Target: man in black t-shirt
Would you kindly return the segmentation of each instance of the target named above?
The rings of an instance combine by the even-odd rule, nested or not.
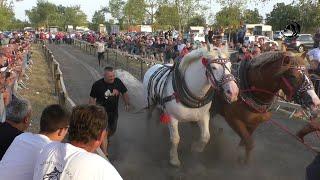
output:
[[[127,89],[120,79],[115,77],[115,75],[114,71],[112,67],[106,67],[104,70],[104,77],[93,84],[90,94],[89,104],[95,104],[100,105],[104,107],[107,113],[108,117],[108,140],[110,140],[110,138],[115,132],[117,127],[118,111],[118,106],[120,92],[122,96],[125,104],[125,110],[128,111],[129,107],[129,100],[127,92]],[[102,143],[101,148],[104,153],[107,154],[106,143]]]

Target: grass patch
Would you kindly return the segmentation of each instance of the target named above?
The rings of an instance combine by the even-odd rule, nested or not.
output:
[[[33,63],[32,68],[32,73],[28,74],[30,79],[27,81],[27,85],[28,89],[21,89],[18,91],[21,96],[27,99],[31,102],[32,106],[32,124],[27,131],[34,132],[38,132],[39,130],[40,120],[41,114],[44,108],[48,105],[58,103],[57,98],[53,95],[54,89],[54,83],[52,79],[51,71],[50,71],[46,61],[39,45],[33,45],[31,50],[33,54],[32,55],[32,59]]]

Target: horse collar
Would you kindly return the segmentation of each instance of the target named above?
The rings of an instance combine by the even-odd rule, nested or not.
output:
[[[239,94],[240,97],[243,102],[250,108],[259,113],[265,113],[271,111],[271,108],[274,103],[275,99],[273,101],[269,102],[263,102],[253,95],[252,91],[253,91],[248,81],[248,77],[247,77],[250,66],[250,62],[248,61],[241,61],[240,65],[238,69],[237,75],[238,79],[238,86],[239,86],[241,90]]]
[[[214,88],[212,87],[208,90],[204,97],[198,97],[191,92],[187,86],[183,74],[180,72],[179,67],[180,62],[178,60],[175,65],[172,75],[172,85],[175,93],[175,97],[179,97],[179,102],[180,102],[187,107],[192,108],[198,108],[203,106],[211,102],[214,97]],[[202,59],[202,63],[208,65],[209,63],[207,59],[203,58]]]

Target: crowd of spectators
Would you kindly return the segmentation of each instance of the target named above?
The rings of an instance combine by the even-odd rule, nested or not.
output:
[[[31,103],[19,95],[17,90],[22,87],[27,76],[26,71],[32,63],[30,50],[31,42],[30,33],[25,33],[21,34],[14,32],[13,37],[8,40],[8,44],[3,43],[0,48],[0,137],[0,179],[76,179],[80,180],[95,179],[111,179],[118,180],[122,179],[116,169],[105,159],[94,153],[106,137],[108,126],[107,115],[102,107],[91,105],[81,105],[73,108],[72,113],[65,109],[61,105],[55,104],[47,106],[42,112],[40,120],[40,128],[39,133],[34,133],[26,132],[32,122],[31,118],[32,110]],[[65,139],[66,143],[60,142]],[[68,138],[65,137],[69,131]]]
[[[29,34],[27,33],[23,34],[23,36],[19,36],[17,32],[13,32],[13,37],[9,40],[9,44],[3,44],[0,48],[0,108],[0,122],[2,122],[6,119],[6,115],[5,110],[8,105],[14,96],[18,96],[17,91],[18,88],[25,88],[25,84],[23,81],[24,79],[28,79],[28,74],[27,76],[26,71],[32,63],[31,59],[30,46],[31,46]]]
[[[275,44],[265,43],[263,38],[260,38],[256,37],[254,42],[251,42],[251,43],[247,45],[238,43],[237,46],[239,50],[239,55],[238,62],[244,60],[250,60],[255,57],[259,55],[264,52],[271,51],[275,51],[279,50],[279,46],[278,48]]]

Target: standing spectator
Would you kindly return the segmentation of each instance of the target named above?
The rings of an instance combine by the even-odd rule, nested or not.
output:
[[[122,178],[113,166],[109,162],[98,155],[93,153],[100,145],[107,136],[107,116],[103,107],[92,105],[81,105],[83,106],[78,106],[73,109],[70,120],[69,134],[68,138],[70,143],[53,142],[46,146],[38,157],[35,166],[33,180],[50,179],[59,179],[63,180],[67,179],[86,180],[108,180],[106,179],[115,180],[121,180]]]
[[[245,27],[241,27],[238,32],[238,41],[241,45],[242,44],[244,43],[244,39],[246,32]]]
[[[164,62],[165,64],[170,63],[171,60],[174,59],[174,54],[175,50],[174,52],[174,47],[172,39],[168,39],[170,40],[167,40],[167,43],[165,47],[165,53],[164,51],[165,57]]]
[[[320,28],[318,28],[318,29],[314,36],[314,48],[316,48],[320,46]]]
[[[236,32],[232,32],[232,36],[231,34],[232,38],[232,40],[234,45],[234,49],[237,44],[238,43],[237,34]]]
[[[319,62],[318,63],[320,62],[320,46],[317,48],[315,48],[311,50],[306,54],[308,56],[306,56],[309,61],[311,60],[315,60]]]
[[[205,41],[208,45],[209,43],[209,32],[211,29],[207,24],[204,30],[205,40]]]
[[[3,156],[11,144],[15,137],[19,135],[28,128],[30,124],[31,110],[31,106],[29,101],[15,97],[11,101],[6,108],[6,120],[5,122],[0,124],[0,158],[1,160]]]
[[[39,134],[35,134],[27,132],[23,133],[16,137],[8,149],[0,162],[0,177],[4,179],[10,179],[15,180],[22,179],[32,179],[37,155],[38,155],[43,147],[53,141],[62,141],[66,135],[69,124],[69,114],[64,108],[59,105],[50,105],[43,110],[40,120],[40,130]]]
[[[129,107],[129,98],[127,93],[127,89],[120,79],[115,77],[115,75],[114,71],[112,67],[106,67],[104,70],[104,77],[93,84],[92,88],[90,93],[89,104],[96,104],[100,105],[104,107],[108,117],[108,139],[110,142],[110,138],[115,132],[117,127],[118,113],[118,108],[119,96],[121,92],[125,105],[125,110],[128,111]],[[102,151],[108,156],[108,154],[105,141],[104,141],[101,147]]]
[[[101,38],[99,42],[98,40],[95,44],[95,45],[97,48],[98,58],[98,62],[100,68],[101,65],[101,60],[104,60],[105,44],[102,38]]]
[[[320,45],[319,47],[311,50],[306,54],[306,57],[308,61],[311,66],[309,72],[309,73],[313,73],[319,75],[320,73]]]
[[[213,42],[213,31],[211,27],[208,33],[208,40],[211,45]]]

